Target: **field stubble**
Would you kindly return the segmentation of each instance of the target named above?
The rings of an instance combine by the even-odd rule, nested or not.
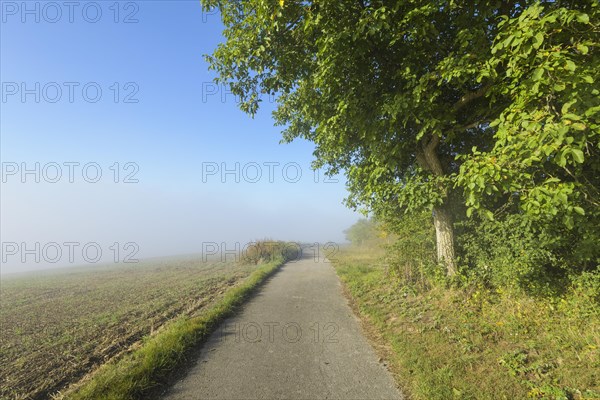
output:
[[[37,399],[46,398],[76,381],[95,368],[121,353],[129,351],[145,336],[149,335],[178,315],[193,316],[220,298],[226,290],[250,275],[254,267],[232,263],[203,262],[195,259],[171,260],[87,268],[74,268],[21,275],[2,277],[0,323],[2,332],[0,339],[0,399]]]

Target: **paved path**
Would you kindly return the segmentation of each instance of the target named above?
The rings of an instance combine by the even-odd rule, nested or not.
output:
[[[244,307],[236,316],[229,319],[208,340],[190,371],[165,394],[164,399],[370,399],[402,399],[397,389],[390,374],[384,367],[363,335],[358,322],[342,293],[340,282],[328,261],[307,258],[286,264]]]

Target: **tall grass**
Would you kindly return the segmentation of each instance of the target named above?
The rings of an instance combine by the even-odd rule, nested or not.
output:
[[[383,257],[381,251],[364,247],[346,248],[334,261],[334,265],[358,311],[374,329],[378,338],[390,352],[386,355],[401,387],[414,399],[505,399],[588,400],[600,398],[600,311],[589,294],[589,283],[569,287],[563,297],[554,301],[502,289],[486,290],[480,287],[449,285],[425,277],[426,285],[421,285],[421,279],[389,266],[390,253]]]

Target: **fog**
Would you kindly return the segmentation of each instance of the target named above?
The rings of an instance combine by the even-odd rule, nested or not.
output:
[[[252,240],[267,238],[303,242],[344,242],[343,231],[359,217],[341,204],[344,194],[343,179],[339,177],[325,182],[306,165],[301,166],[301,178],[289,167],[288,176],[273,174],[270,180],[266,173],[258,181],[256,173],[250,176],[250,167],[236,175],[234,166],[228,175],[214,174],[214,164],[201,164],[199,170],[190,172],[192,178],[197,171],[197,179],[173,188],[163,188],[143,182],[153,180],[141,165],[133,183],[114,182],[114,176],[103,171],[104,178],[92,184],[75,173],[72,184],[65,172],[57,183],[50,183],[50,167],[36,175],[34,166],[25,166],[34,172],[27,174],[13,173],[10,165],[3,163],[4,181],[1,192],[2,274],[68,266],[121,262],[134,262],[154,257],[207,252],[221,254],[241,249]]]

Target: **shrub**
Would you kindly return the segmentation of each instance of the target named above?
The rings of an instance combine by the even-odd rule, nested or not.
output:
[[[584,272],[593,270],[600,260],[598,241],[592,244],[593,231],[587,227],[577,227],[568,229],[559,224],[554,224],[551,218],[533,220],[521,214],[509,214],[500,219],[489,221],[476,218],[457,224],[457,249],[460,256],[461,271],[468,281],[480,283],[489,287],[498,287],[523,290],[533,295],[556,296],[565,292],[569,286],[569,281]],[[587,235],[583,234],[582,229],[586,231]]]
[[[270,240],[265,239],[263,240],[258,240],[249,244],[249,245],[242,250],[241,258],[241,262],[245,264],[253,264],[258,265],[275,261],[279,259],[288,260],[294,259],[298,257],[300,253],[300,246],[296,243]]]
[[[386,246],[387,250],[386,263],[390,272],[394,273],[398,278],[406,283],[418,284],[423,288],[428,287],[431,282],[443,279],[444,269],[436,263],[435,233],[432,223],[432,217],[429,211],[416,214],[405,214],[393,225],[387,225],[392,228],[396,240],[391,244]]]

